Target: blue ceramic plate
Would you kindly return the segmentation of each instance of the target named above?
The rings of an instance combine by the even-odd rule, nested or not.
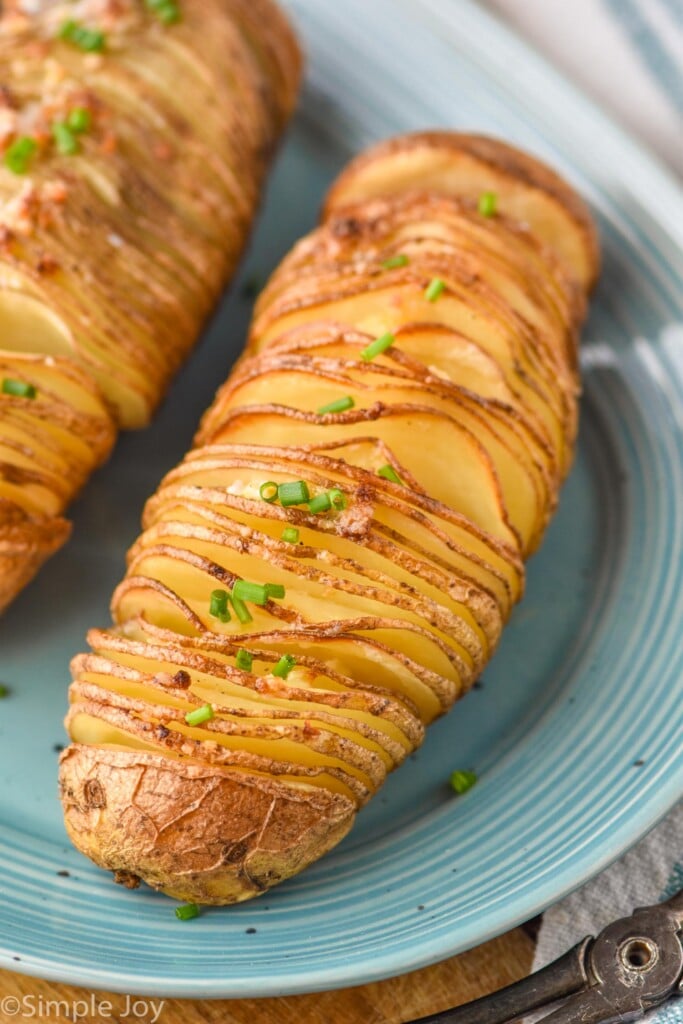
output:
[[[250,306],[236,285],[152,430],[125,439],[75,511],[75,537],[0,623],[0,672],[13,693],[1,706],[0,781],[0,962],[10,968],[79,984],[143,994],[207,997],[293,993],[359,983],[416,968],[480,942],[531,916],[606,865],[662,817],[683,790],[681,598],[683,510],[683,362],[681,244],[683,206],[672,180],[549,68],[479,9],[456,0],[291,0],[309,53],[309,77],[301,109],[279,163],[244,276],[265,275],[314,220],[323,190],[354,149],[396,131],[434,125],[467,127],[501,135],[544,156],[576,182],[596,210],[604,240],[605,266],[584,342],[585,394],[579,455],[545,545],[530,567],[528,593],[480,687],[434,728],[425,745],[389,782],[342,846],[308,872],[254,903],[206,913],[190,924],[175,921],[172,902],[149,891],[127,893],[69,847],[55,794],[70,655],[81,648],[87,625],[106,622],[108,595],[122,572],[125,547],[135,538],[142,502],[189,445],[194,426],[242,345]],[[468,795],[455,799],[446,782],[455,767],[474,768],[481,780]]]

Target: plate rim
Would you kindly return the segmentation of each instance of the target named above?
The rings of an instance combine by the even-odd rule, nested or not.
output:
[[[490,907],[477,922],[463,929],[460,940],[447,949],[441,941],[421,942],[419,955],[411,956],[404,950],[374,957],[362,973],[356,964],[313,969],[307,974],[300,970],[291,985],[280,980],[263,990],[263,995],[274,996],[323,991],[375,981],[430,965],[508,931],[588,881],[620,856],[658,823],[679,800],[683,782],[683,770],[675,772],[650,795],[643,809],[637,808],[601,848],[599,857],[594,848],[581,851],[535,891],[532,904],[526,891],[508,901],[503,915],[499,906]],[[683,249],[683,194],[674,175],[650,150],[621,127],[576,85],[562,74],[503,21],[471,0],[459,0],[457,12],[482,26],[481,38],[495,35],[494,46],[501,45],[554,83],[581,119],[593,119],[614,152],[626,152],[629,157],[619,169],[621,176],[638,195],[645,211],[679,250]],[[220,981],[199,978],[170,980],[157,974],[131,974],[129,970],[63,967],[57,958],[28,957],[17,962],[10,953],[0,949],[0,965],[13,972],[102,991],[166,998],[240,998],[255,995],[255,979]],[[420,21],[429,16],[443,21],[448,13],[438,0],[398,0],[405,10]],[[286,9],[296,8],[296,0],[281,0]],[[474,34],[474,48],[481,48],[483,42]],[[672,204],[679,210],[681,216],[672,215]],[[548,97],[540,98],[550,111]],[[522,92],[526,91],[523,83],[517,83]],[[660,210],[667,209],[666,221]]]

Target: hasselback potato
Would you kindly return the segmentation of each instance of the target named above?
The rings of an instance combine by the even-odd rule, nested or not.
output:
[[[288,24],[270,0],[168,0],[153,5],[139,0],[84,0],[78,3],[17,3],[4,3],[0,17],[0,612],[67,536],[70,528],[61,515],[94,468],[107,457],[118,429],[145,426],[238,260],[251,223],[270,154],[294,102],[301,61]]]
[[[385,778],[422,740],[425,727],[467,691],[493,653],[511,609],[524,590],[524,559],[538,546],[571,463],[577,424],[577,336],[599,259],[595,231],[583,203],[563,181],[534,159],[494,140],[452,133],[411,135],[382,144],[352,163],[330,191],[322,224],[287,256],[259,298],[248,347],[201,424],[195,449],[165,479],[145,509],[143,533],[130,551],[128,572],[113,597],[114,628],[89,633],[90,652],[75,658],[67,724],[73,743],[61,757],[61,790],[67,828],[77,847],[130,886],[140,879],[177,898],[220,905],[250,898],[299,870],[339,841]]]

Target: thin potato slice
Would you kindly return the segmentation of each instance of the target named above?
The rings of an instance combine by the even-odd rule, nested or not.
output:
[[[554,250],[586,291],[592,289],[599,271],[599,245],[594,224],[587,208],[575,191],[553,170],[536,158],[498,140],[478,135],[447,132],[424,132],[391,139],[363,153],[347,167],[328,194],[324,211],[326,216],[349,203],[389,194],[417,191],[456,196],[476,202],[483,193],[490,191],[497,195],[499,208],[516,221],[529,227],[530,232]]]

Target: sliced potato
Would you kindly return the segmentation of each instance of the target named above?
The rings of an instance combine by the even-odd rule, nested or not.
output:
[[[586,206],[578,195],[556,172],[536,158],[499,140],[480,135],[448,132],[422,132],[390,139],[363,153],[346,168],[327,195],[324,211],[325,217],[347,204],[381,195],[417,191],[451,195],[477,202],[482,193],[492,191],[498,198],[498,208],[521,224],[557,254],[585,290],[593,288],[599,271],[599,244],[594,223]]]
[[[116,429],[146,426],[240,257],[256,207],[271,152],[294,104],[300,68],[298,48],[287,21],[270,0],[208,0],[189,7],[177,24],[167,25],[145,4],[90,5],[73,16],[105,31],[103,53],[87,53],[61,37],[64,7],[39,3],[0,14],[0,74],[3,84],[3,125],[0,149],[0,498],[21,508],[33,524],[35,549],[19,538],[14,527],[0,541],[17,568],[0,580],[0,606],[4,606],[67,535],[61,513],[110,449]],[[32,403],[4,391],[5,381],[28,384],[38,395]],[[34,147],[24,165],[12,155],[23,140]]]
[[[305,866],[345,835],[356,812],[421,741],[425,727],[468,690],[496,649],[501,631],[524,587],[523,560],[540,544],[573,455],[577,421],[576,336],[597,262],[592,227],[572,191],[532,159],[489,141],[443,135],[410,137],[379,148],[353,164],[332,189],[325,223],[294,248],[258,299],[248,350],[202,420],[194,450],[168,475],[145,507],[142,533],[129,552],[127,574],[112,596],[113,628],[89,633],[91,653],[75,657],[67,724],[75,744],[62,756],[61,785],[68,827],[78,846],[99,863],[176,896],[205,903],[229,903],[250,897]],[[479,192],[496,187],[501,213],[484,217],[473,203]],[[187,834],[176,831],[172,814],[187,819]],[[271,817],[280,815],[276,837],[269,832]]]

